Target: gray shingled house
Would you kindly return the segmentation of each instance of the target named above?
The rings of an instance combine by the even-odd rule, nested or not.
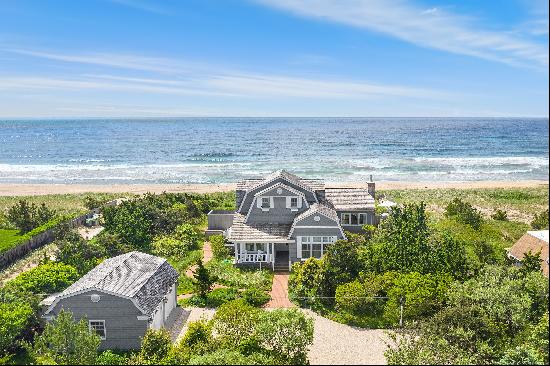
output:
[[[326,188],[323,180],[305,179],[282,170],[273,173],[264,178],[246,179],[238,184],[236,190],[236,211],[211,211],[208,215],[209,226],[207,234],[222,233],[234,249],[234,260],[237,265],[267,266],[279,270],[289,270],[292,263],[312,257],[321,257],[328,246],[340,239],[345,239],[344,231],[359,232],[365,224],[376,224],[375,207],[375,182],[368,182],[366,188]]]
[[[165,259],[135,251],[108,259],[93,269],[61,293],[47,298],[42,304],[48,307],[43,317],[50,321],[63,309],[71,311],[76,320],[86,317],[91,330],[95,330],[102,338],[101,349],[138,349],[142,338],[148,328],[158,329],[167,325],[170,316],[177,305],[176,296],[178,273]]]

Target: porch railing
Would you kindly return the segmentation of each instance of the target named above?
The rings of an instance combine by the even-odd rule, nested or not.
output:
[[[272,258],[273,258],[272,254],[262,253],[241,253],[243,254],[238,254],[238,255],[237,259],[239,263],[246,263],[265,262],[272,262]]]

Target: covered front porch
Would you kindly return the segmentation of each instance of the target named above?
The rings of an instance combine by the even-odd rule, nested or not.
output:
[[[234,263],[237,265],[248,266],[262,268],[269,268],[273,270],[282,270],[289,271],[291,264],[289,252],[289,245],[295,242],[292,240],[285,240],[287,241],[275,242],[241,242],[233,243],[234,247]]]

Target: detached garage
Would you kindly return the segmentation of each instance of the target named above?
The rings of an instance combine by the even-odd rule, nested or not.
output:
[[[45,300],[43,304],[48,307],[44,314],[44,319],[51,320],[63,309],[72,312],[75,319],[87,318],[90,329],[96,331],[102,339],[101,349],[119,349],[123,350],[140,348],[141,339],[148,328],[158,329],[166,326],[169,318],[176,306],[178,273],[165,259],[139,252],[134,251],[104,261],[64,291]]]

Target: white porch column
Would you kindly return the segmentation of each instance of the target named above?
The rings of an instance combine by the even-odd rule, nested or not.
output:
[[[233,246],[234,244],[234,249],[235,263],[238,263],[238,247],[239,247],[238,243],[234,243]]]
[[[271,249],[272,257],[271,261],[272,267],[273,272],[274,270],[275,258],[274,243],[270,243],[271,245]]]

